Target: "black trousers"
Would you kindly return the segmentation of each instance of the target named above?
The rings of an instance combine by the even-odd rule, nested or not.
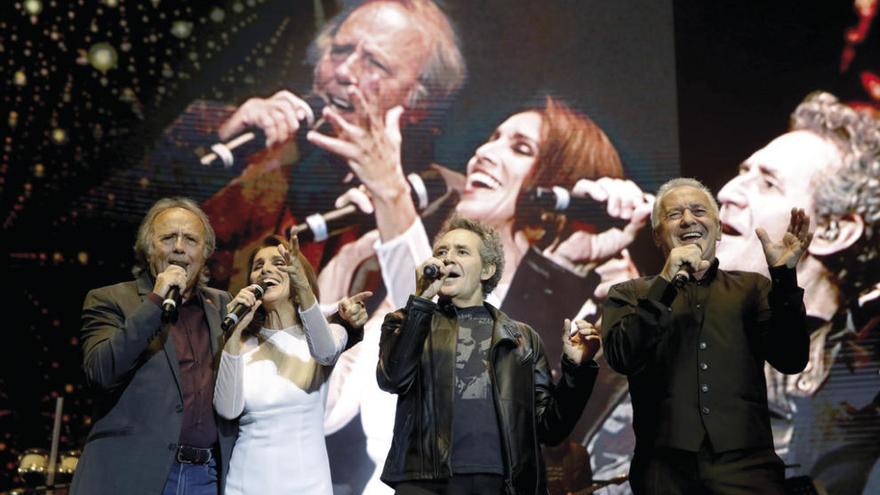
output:
[[[708,441],[704,441],[698,453],[669,448],[658,448],[644,452],[637,451],[630,467],[630,485],[635,495],[694,495],[701,494],[738,495],[784,495],[784,464],[771,448],[751,449],[714,453]]]
[[[504,491],[504,483],[503,476],[490,474],[466,474],[462,475],[456,475],[451,478],[442,480],[425,480],[401,482],[396,485],[395,490],[396,495],[490,495],[495,494],[502,495]]]

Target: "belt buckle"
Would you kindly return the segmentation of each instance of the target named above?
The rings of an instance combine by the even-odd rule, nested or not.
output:
[[[177,450],[176,457],[177,461],[182,464],[206,464],[210,462],[213,456],[212,450],[210,449],[197,448],[184,445],[179,445]],[[203,458],[202,453],[206,454],[204,460]]]

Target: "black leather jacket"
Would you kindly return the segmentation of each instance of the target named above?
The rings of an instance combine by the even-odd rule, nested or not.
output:
[[[451,466],[454,378],[458,327],[455,307],[449,302],[438,305],[427,299],[411,296],[405,308],[387,315],[382,327],[377,378],[380,388],[398,395],[393,442],[385,463],[382,480],[390,485],[407,480],[437,480],[452,476]],[[561,381],[554,385],[540,337],[530,326],[512,320],[490,304],[485,305],[495,320],[489,366],[505,464],[505,485],[509,494],[545,494],[547,490],[539,443],[556,444],[566,438],[578,419],[588,399],[599,369],[594,361],[580,367],[563,357]]]

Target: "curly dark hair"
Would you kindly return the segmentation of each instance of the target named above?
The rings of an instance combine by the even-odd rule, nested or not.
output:
[[[865,230],[860,239],[849,249],[820,258],[837,279],[846,303],[856,297],[866,288],[875,285],[880,279],[880,244],[878,240],[880,233],[880,121],[865,113],[861,113],[842,103],[832,94],[819,91],[807,96],[791,115],[790,126],[792,130],[804,130],[813,132],[836,145],[840,153],[839,167],[832,167],[820,176],[813,194],[814,205],[817,223],[826,229],[826,239],[836,235],[836,222],[848,216],[859,215],[865,224]]]
[[[448,232],[459,229],[470,231],[477,235],[481,241],[479,252],[483,268],[489,265],[495,265],[495,273],[488,279],[481,282],[484,298],[495,289],[502,276],[505,261],[503,248],[499,234],[496,230],[481,222],[457,215],[453,215],[444,224],[435,238],[435,243]]]

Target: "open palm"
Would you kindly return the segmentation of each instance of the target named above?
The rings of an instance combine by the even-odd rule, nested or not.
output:
[[[813,236],[809,231],[810,219],[801,208],[792,208],[791,213],[791,219],[787,230],[782,239],[778,241],[771,240],[763,228],[756,229],[756,233],[762,245],[769,268],[785,265],[789,268],[794,268],[801,257],[808,248]]]

